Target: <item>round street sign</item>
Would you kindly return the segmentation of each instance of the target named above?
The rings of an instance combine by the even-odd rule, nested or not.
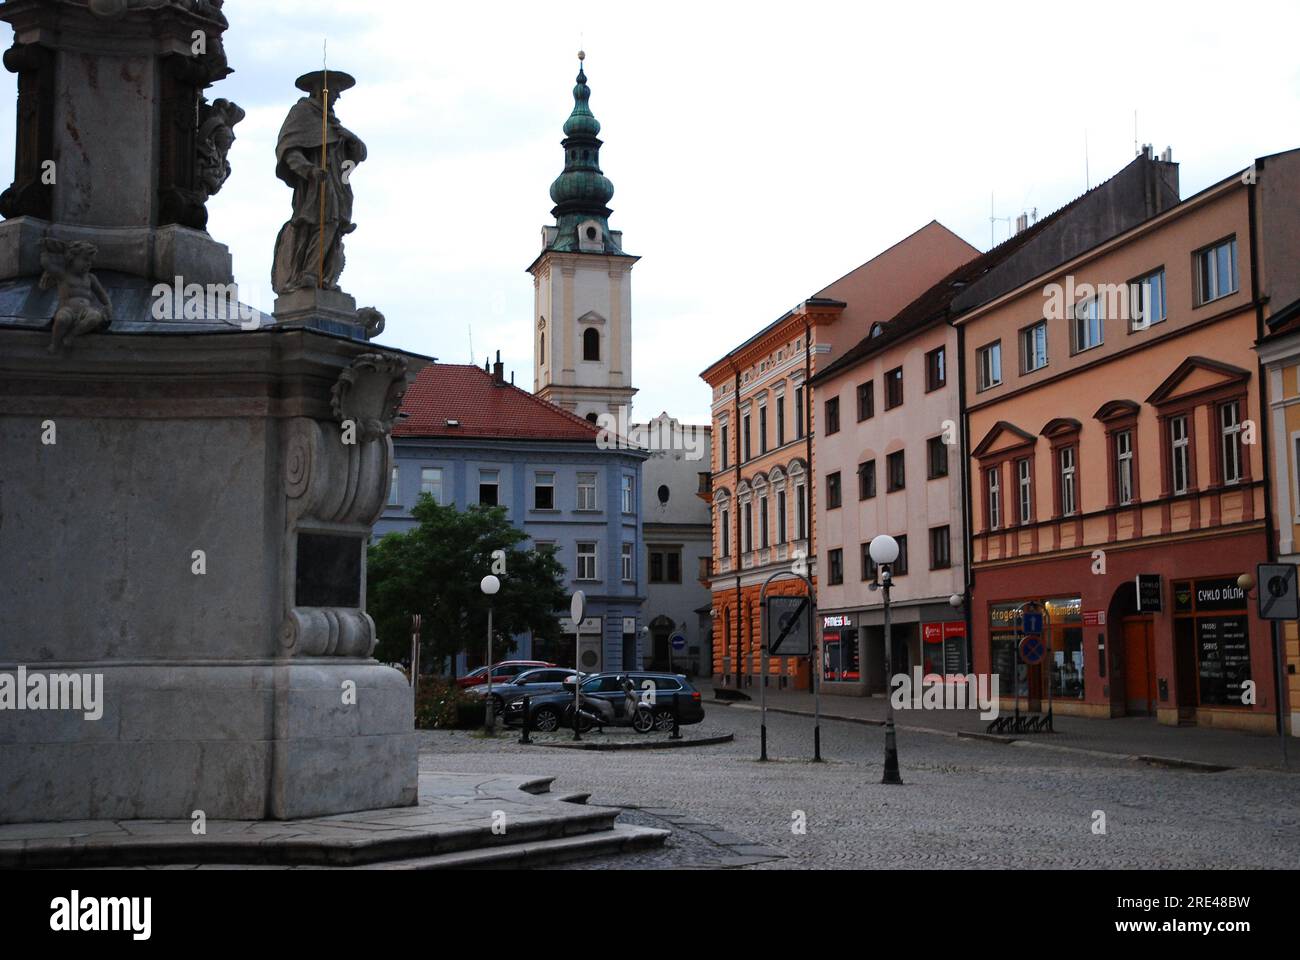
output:
[[[1023,638],[1020,645],[1020,653],[1022,661],[1027,664],[1033,665],[1042,661],[1047,651],[1041,636],[1031,635]]]
[[[583,591],[579,590],[574,593],[572,597],[570,611],[572,619],[576,627],[580,625],[585,616],[585,595]]]
[[[679,652],[685,649],[687,644],[686,638],[680,633],[674,633],[670,639],[670,643],[673,650]]]

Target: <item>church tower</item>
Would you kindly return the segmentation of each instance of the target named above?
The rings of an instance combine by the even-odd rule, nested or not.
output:
[[[603,413],[617,416],[621,407],[630,408],[635,389],[631,385],[631,270],[639,258],[623,253],[621,231],[611,231],[608,222],[614,186],[600,171],[600,125],[589,108],[590,90],[582,63],[586,54],[579,52],[580,68],[574,92],[575,105],[564,127],[565,167],[550,189],[555,225],[542,227],[542,252],[529,268],[535,284],[534,337],[534,388],[537,395],[593,422]]]

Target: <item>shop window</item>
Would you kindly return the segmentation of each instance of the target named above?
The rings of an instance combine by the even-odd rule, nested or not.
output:
[[[1249,640],[1247,597],[1234,577],[1174,582],[1172,588],[1176,654],[1195,658],[1197,685],[1196,701],[1199,705],[1242,707],[1245,684],[1253,678]],[[1190,691],[1180,691],[1180,702],[1191,702]]]
[[[824,667],[823,680],[830,682],[852,682],[860,680],[858,632],[857,628],[841,628],[823,631],[823,657]]]

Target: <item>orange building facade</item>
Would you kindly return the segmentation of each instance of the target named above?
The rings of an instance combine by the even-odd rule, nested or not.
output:
[[[1021,705],[1084,716],[1150,715],[1161,722],[1271,731],[1277,711],[1276,675],[1270,625],[1257,617],[1255,597],[1238,587],[1237,578],[1276,556],[1270,485],[1267,394],[1254,346],[1265,330],[1271,297],[1288,292],[1300,254],[1300,151],[1274,157],[1258,177],[1243,171],[957,318],[964,372],[972,581],[971,601],[975,671],[998,673],[1005,707],[1012,706],[1017,606],[1030,599],[1046,606],[1048,654],[1040,664],[1020,670]],[[1292,225],[1265,232],[1261,223]]]
[[[761,669],[761,632],[760,599],[764,585],[774,573],[802,570],[817,584],[815,539],[816,403],[806,382],[822,367],[865,336],[872,324],[886,320],[976,251],[937,222],[930,224],[813,296],[711,365],[701,375],[712,390],[713,471],[708,495],[712,503],[713,553],[709,569],[702,574],[712,593],[714,684],[736,688],[753,687]],[[771,686],[809,689],[811,673],[806,658],[772,658],[768,668]],[[772,583],[768,595],[804,593],[800,580],[784,577]]]

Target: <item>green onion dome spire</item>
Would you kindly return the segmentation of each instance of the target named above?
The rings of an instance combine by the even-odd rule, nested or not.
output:
[[[586,53],[579,51],[580,67],[573,93],[575,103],[572,112],[564,126],[565,138],[562,142],[566,158],[564,171],[552,184],[549,194],[556,205],[552,213],[558,218],[581,216],[607,219],[611,212],[607,205],[615,192],[612,182],[602,174],[599,163],[599,153],[602,142],[598,137],[601,127],[589,108],[590,90],[582,63]]]

